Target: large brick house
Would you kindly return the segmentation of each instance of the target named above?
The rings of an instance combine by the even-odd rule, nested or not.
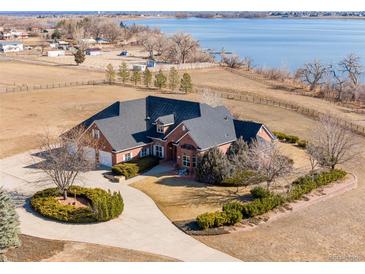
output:
[[[255,139],[262,139],[270,142],[275,138],[265,125],[256,122],[236,120],[224,106],[213,107],[202,103],[151,96],[141,99],[114,103],[81,123],[88,133],[99,140],[99,145],[97,150],[89,148],[92,156],[101,165],[110,166],[136,158],[154,155],[164,160],[174,162],[177,166],[192,169],[196,166],[198,155],[215,146],[225,153],[233,141],[241,137],[248,143]]]

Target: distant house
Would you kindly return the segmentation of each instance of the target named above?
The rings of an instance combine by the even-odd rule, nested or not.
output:
[[[96,43],[101,44],[109,44],[110,42],[110,40],[109,39],[101,38],[96,38],[95,41],[96,39]]]
[[[91,148],[87,148],[94,160],[102,165],[110,166],[133,159],[153,155],[165,161],[172,161],[176,166],[189,169],[193,171],[197,164],[197,157],[209,149],[215,147],[225,153],[233,142],[241,137],[248,143],[256,139],[271,142],[276,138],[265,125],[256,122],[236,120],[224,106],[212,107],[206,104],[195,102],[165,98],[153,96],[149,96],[143,99],[120,102],[116,102],[82,122],[76,127],[83,126],[89,134],[98,139],[100,145],[97,150]]]
[[[51,50],[53,51],[48,51],[47,54],[48,57],[54,57],[65,56],[65,51],[63,50]]]
[[[29,37],[28,33],[20,31],[12,30],[5,31],[4,30],[0,32],[0,40],[4,40],[19,39],[25,39]]]
[[[146,65],[140,64],[133,64],[133,71],[145,71],[146,67]]]
[[[92,38],[83,38],[85,39],[81,39],[81,42],[88,45],[92,45],[96,44],[96,40]]]
[[[86,48],[85,54],[87,55],[94,56],[101,55],[102,52],[100,48],[88,48],[87,50]]]
[[[19,52],[24,50],[23,43],[15,41],[11,42],[0,42],[0,52],[5,52],[3,53],[10,52]]]

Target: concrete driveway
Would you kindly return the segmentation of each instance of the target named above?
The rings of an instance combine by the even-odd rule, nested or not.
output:
[[[53,185],[48,182],[38,182],[42,175],[33,168],[27,168],[34,162],[29,152],[5,158],[0,160],[0,184],[13,194],[19,205],[17,211],[20,217],[22,233],[43,238],[78,241],[114,246],[159,254],[175,258],[184,261],[239,261],[237,259],[207,246],[182,232],[172,224],[149,197],[138,190],[128,186],[128,183],[111,183],[102,176],[103,170],[92,171],[85,174],[76,184],[89,187],[99,187],[116,191],[120,191],[125,203],[125,209],[120,217],[105,223],[91,224],[65,224],[45,219],[35,214],[24,204],[24,200],[36,191]],[[158,166],[148,172],[145,176],[160,173],[168,170],[169,166]],[[133,182],[139,179],[134,177]]]

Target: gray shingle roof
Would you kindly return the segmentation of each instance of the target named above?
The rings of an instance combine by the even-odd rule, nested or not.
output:
[[[160,138],[162,139],[178,125],[183,122],[189,131],[189,133],[201,150],[203,150],[221,144],[231,142],[241,136],[247,141],[255,137],[261,125],[253,122],[234,120],[229,112],[225,107],[221,106],[215,108],[208,105],[195,102],[165,98],[153,96],[148,96],[146,98],[122,102],[116,102],[88,119],[81,123],[84,127],[89,127],[94,121],[115,151],[120,151],[124,150],[151,142],[150,137]],[[155,123],[156,120],[167,124],[174,123],[165,134],[157,133]]]
[[[156,122],[158,122],[164,125],[173,125],[175,122],[174,114],[168,114],[170,115],[165,115],[160,117],[156,119]]]

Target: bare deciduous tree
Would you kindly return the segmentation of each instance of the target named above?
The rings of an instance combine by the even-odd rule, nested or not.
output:
[[[360,61],[360,57],[354,54],[351,54],[346,57],[339,63],[340,69],[343,73],[346,73],[349,79],[352,83],[355,88],[359,83],[359,80],[362,73],[362,69],[363,69]]]
[[[311,141],[309,142],[309,146],[314,148],[307,151],[313,159],[317,161],[320,166],[329,168],[334,169],[338,164],[342,164],[348,161],[355,156],[353,150],[355,143],[351,134],[349,130],[345,128],[340,124],[339,120],[329,115],[325,115],[321,117],[317,126],[313,131]]]
[[[320,61],[316,60],[311,63],[309,63],[305,64],[303,68],[298,69],[296,73],[296,78],[297,78],[301,79],[304,83],[308,84],[311,91],[313,90],[318,86],[322,84],[327,72],[327,68],[326,66],[321,64]]]
[[[281,153],[279,147],[275,143],[260,141],[254,141],[250,146],[247,155],[247,167],[252,170],[256,171],[259,175],[266,178],[267,185],[268,190],[272,184],[278,177],[289,174],[293,169],[293,161]]]
[[[63,195],[64,199],[67,199],[67,190],[74,184],[75,180],[80,174],[80,173],[88,171],[95,167],[95,159],[90,154],[91,149],[98,149],[98,139],[94,138],[91,134],[85,133],[85,128],[80,126],[73,129],[67,132],[58,138],[51,138],[49,134],[45,134],[42,139],[40,148],[45,159],[43,161],[36,163],[36,167],[42,170],[46,175],[57,187]]]
[[[241,68],[244,63],[240,58],[239,56],[234,54],[230,55],[228,55],[222,54],[221,57],[222,63],[231,68]]]
[[[185,63],[189,57],[199,46],[198,42],[195,40],[193,38],[190,34],[182,33],[177,33],[171,37],[171,39],[174,43],[176,48],[179,63]]]
[[[254,66],[253,63],[253,59],[247,56],[243,58],[242,63],[243,61],[243,66],[244,66],[246,70],[251,71]]]

